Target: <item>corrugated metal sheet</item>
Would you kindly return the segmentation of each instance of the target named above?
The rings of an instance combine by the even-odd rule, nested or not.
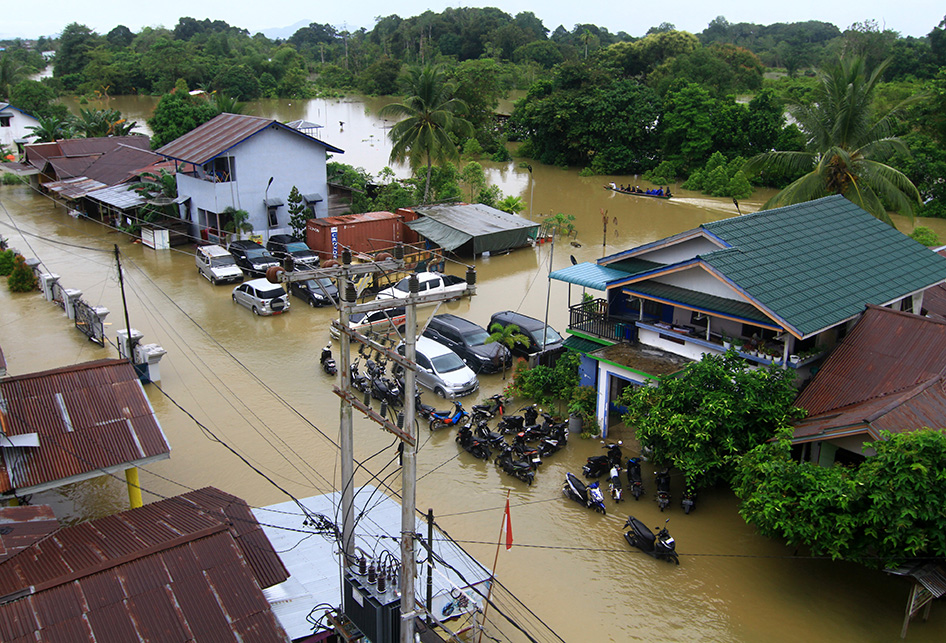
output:
[[[60,181],[50,182],[43,184],[43,187],[65,199],[76,200],[95,190],[105,187],[103,183],[82,176],[77,178],[71,178]]]
[[[436,243],[446,250],[454,250],[472,241],[471,251],[474,255],[486,252],[496,252],[524,246],[537,237],[540,225],[527,219],[481,204],[455,204],[418,207],[414,208],[422,217],[407,224],[412,229]]]
[[[263,533],[243,500],[210,487],[62,530],[31,546],[25,554],[0,563],[0,598],[23,592],[28,595],[0,605],[0,640],[14,640],[22,636],[40,640],[95,641],[179,641],[288,641],[260,589],[265,583],[245,557],[239,539],[243,536]],[[289,577],[265,536],[252,545],[265,550],[270,561],[262,572],[281,582]]]
[[[38,540],[59,529],[59,524],[53,513],[52,508],[46,505],[30,506],[4,507],[0,508],[0,564],[23,549],[30,546]]]
[[[373,212],[360,214],[345,215],[307,220],[306,241],[308,246],[324,258],[340,255],[342,247],[349,247],[354,252],[371,252],[391,247],[403,240],[403,227],[400,216],[389,212]],[[333,245],[332,228],[336,229],[336,243]]]
[[[122,210],[128,210],[145,204],[146,200],[136,192],[128,189],[128,185],[122,184],[91,191],[85,195],[88,198]]]
[[[132,366],[125,360],[102,360],[0,380],[0,396],[7,406],[6,424],[9,435],[39,433],[41,447],[33,449],[5,449],[5,460],[18,462],[0,482],[0,491],[9,492],[12,488],[21,493],[30,493],[30,488],[107,468],[148,458],[168,457],[170,449]]]
[[[584,262],[551,272],[548,278],[603,291],[607,289],[609,283],[626,279],[630,276],[628,272],[588,262]]]
[[[184,135],[155,151],[160,155],[180,161],[202,165],[222,154],[257,133],[271,126],[279,127],[320,145],[333,152],[344,153],[342,150],[274,120],[260,117],[225,113],[217,116]]]

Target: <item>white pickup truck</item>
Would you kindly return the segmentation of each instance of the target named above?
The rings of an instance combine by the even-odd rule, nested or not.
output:
[[[423,295],[456,292],[458,298],[467,288],[467,282],[458,276],[428,272],[421,272],[416,275],[419,282],[418,294]],[[407,298],[409,294],[409,277],[405,277],[396,284],[378,292],[377,299],[400,299]]]

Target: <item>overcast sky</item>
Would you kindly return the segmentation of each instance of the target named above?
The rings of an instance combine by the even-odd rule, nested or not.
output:
[[[264,2],[205,0],[196,5],[190,0],[164,0],[144,3],[110,0],[83,1],[67,0],[47,0],[35,5],[28,2],[9,2],[0,23],[0,38],[18,37],[29,38],[60,33],[68,23],[78,22],[104,34],[120,23],[137,32],[143,26],[174,26],[181,16],[220,19],[254,33],[271,28],[287,27],[300,21],[326,23],[350,30],[374,27],[375,17],[395,14],[405,18],[417,15],[429,9],[437,13],[450,6],[495,6],[513,15],[522,11],[533,11],[550,31],[562,24],[568,31],[577,23],[597,24],[613,33],[624,31],[634,36],[641,36],[651,27],[667,21],[682,30],[700,33],[714,17],[722,15],[731,23],[744,22],[763,24],[817,20],[833,23],[842,30],[854,23],[872,19],[904,36],[924,36],[944,19],[945,7],[930,0],[831,2],[808,0],[784,0],[780,2],[748,2],[732,0],[668,0],[663,2],[627,3],[600,0],[580,1],[573,0],[466,2],[403,0],[395,3],[388,0],[357,0],[353,2],[305,2],[301,0],[271,0]]]

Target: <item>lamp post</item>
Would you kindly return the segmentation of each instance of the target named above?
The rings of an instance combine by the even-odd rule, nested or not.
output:
[[[532,219],[533,210],[534,194],[534,178],[533,169],[531,164],[523,164],[523,166],[529,171],[530,175],[530,219]]]

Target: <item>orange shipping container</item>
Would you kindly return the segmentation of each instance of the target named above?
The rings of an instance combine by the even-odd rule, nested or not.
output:
[[[348,247],[354,252],[368,253],[390,248],[403,241],[404,233],[403,217],[389,212],[373,212],[369,213],[346,215],[308,220],[306,231],[306,244],[323,259],[339,257],[344,247]]]

